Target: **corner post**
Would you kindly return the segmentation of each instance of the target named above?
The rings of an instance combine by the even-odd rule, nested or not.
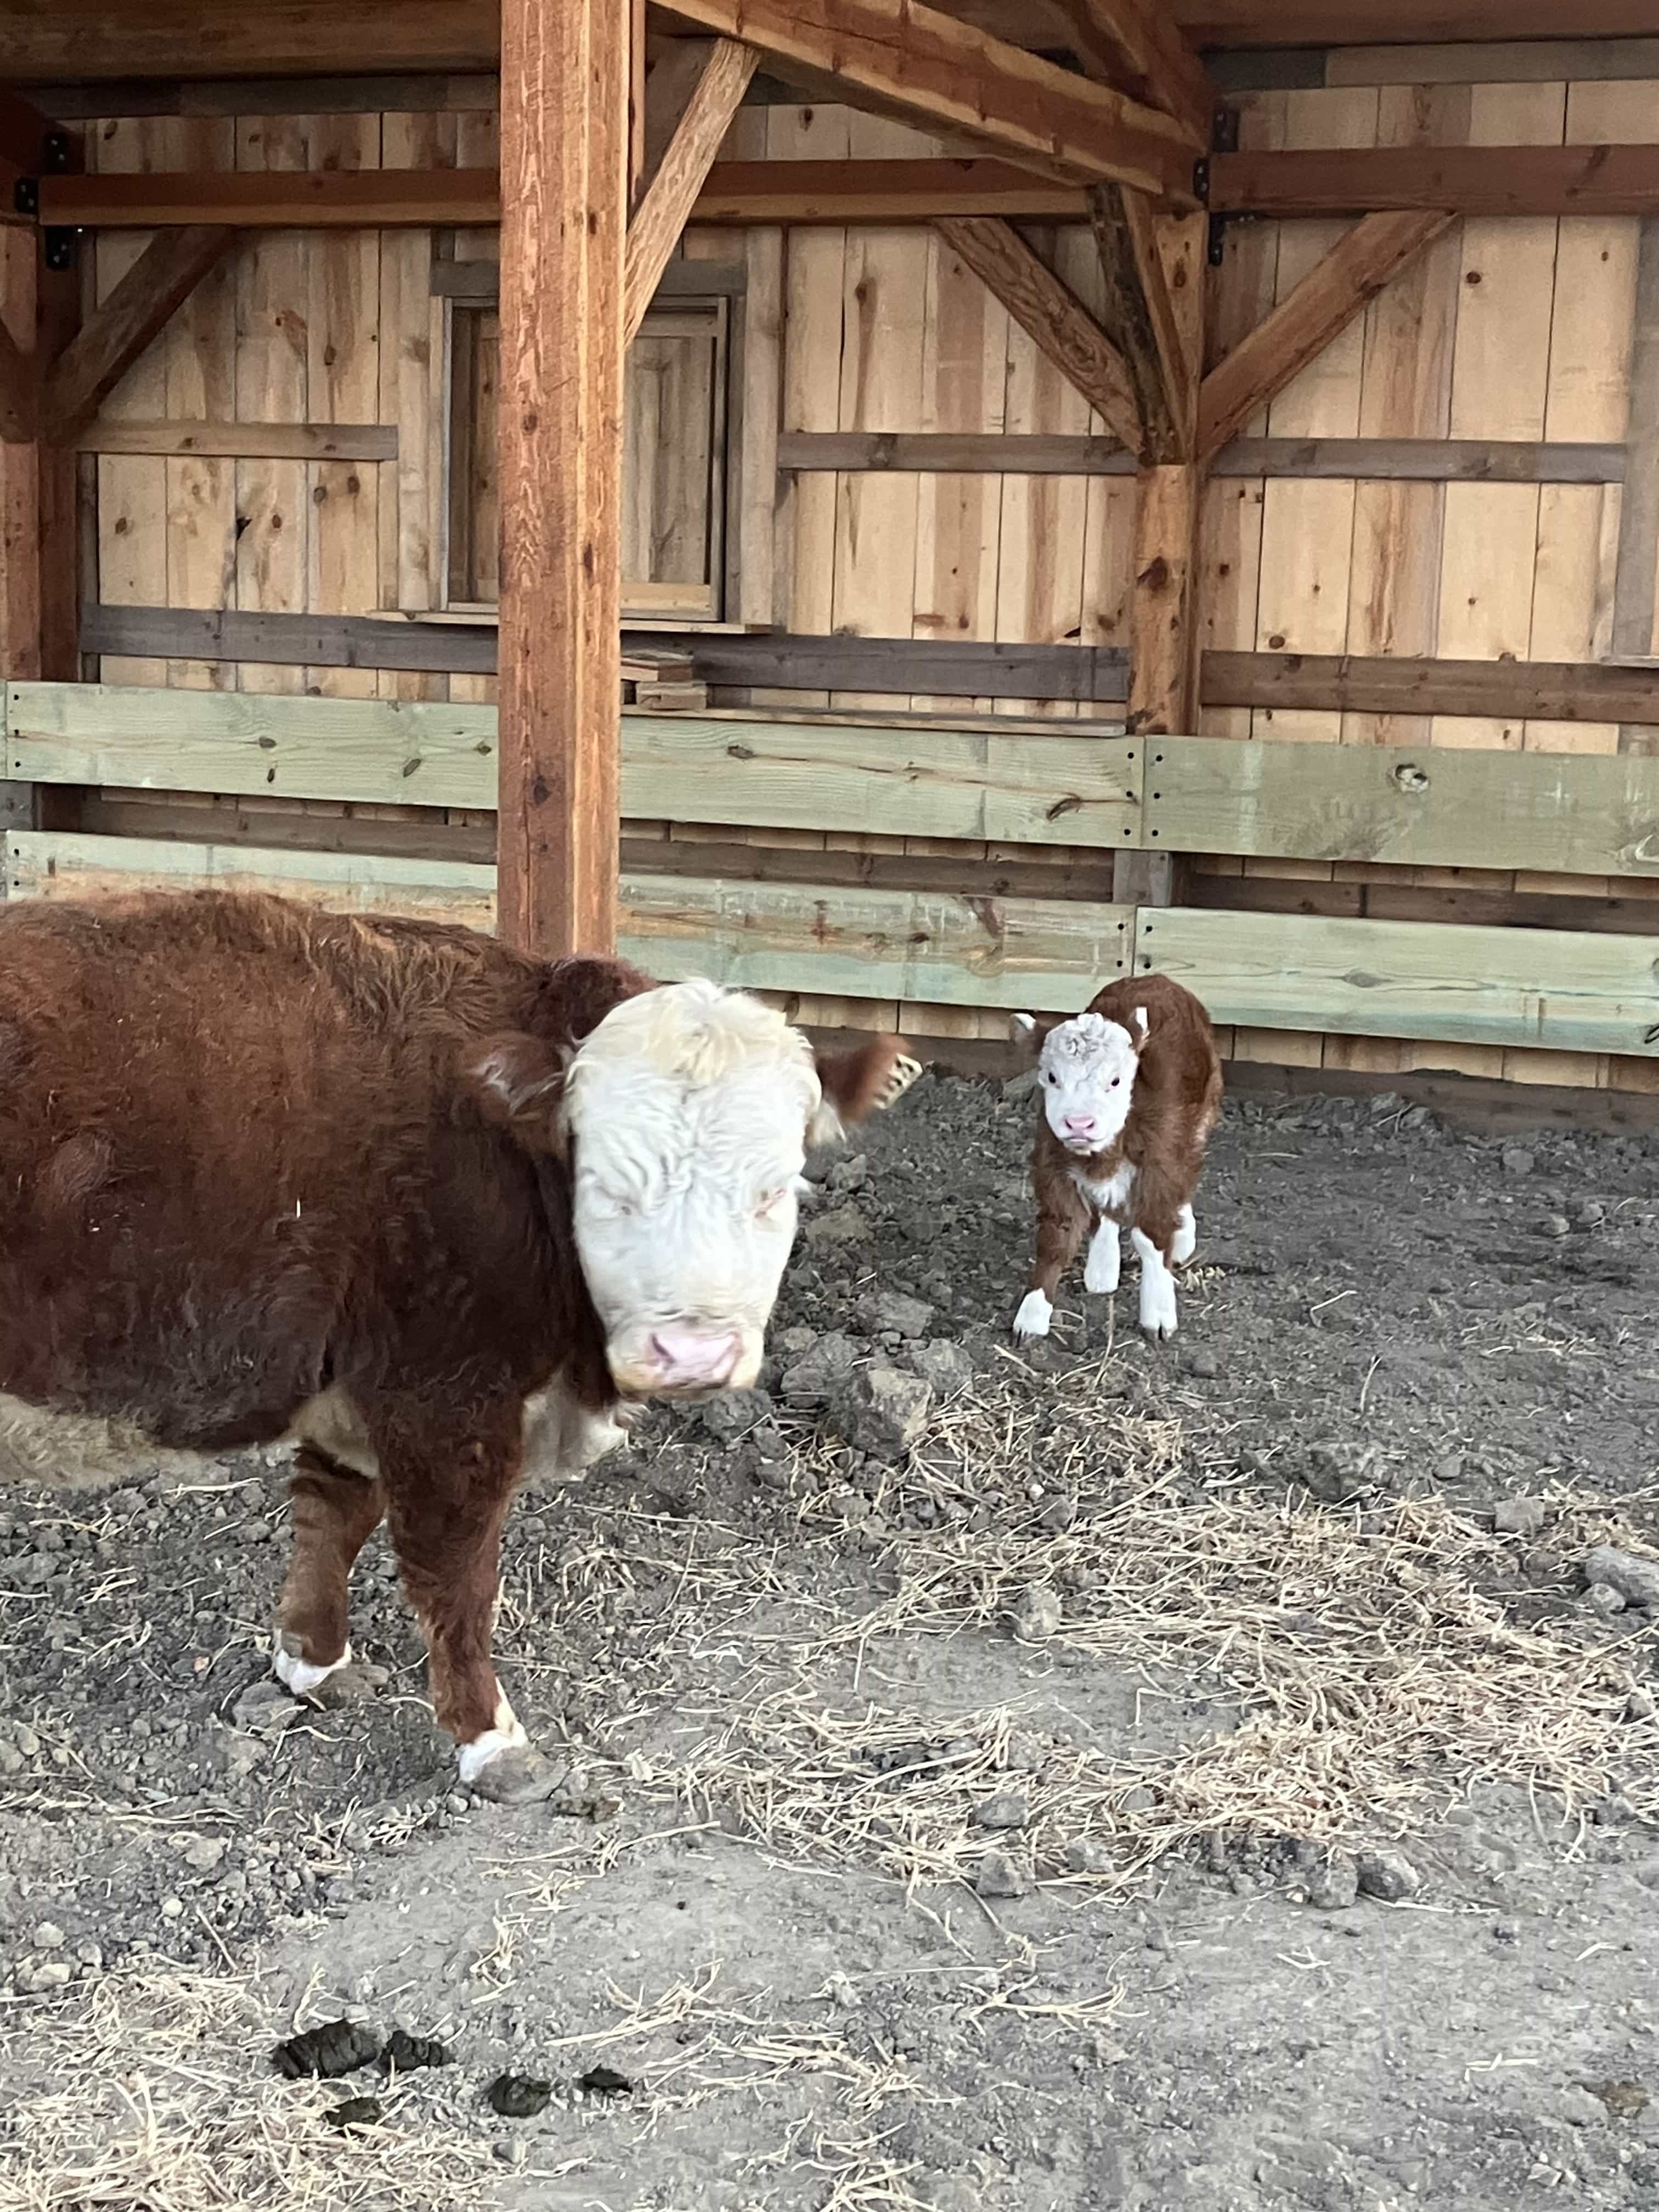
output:
[[[501,496],[498,927],[507,942],[544,957],[611,951],[616,943],[619,842],[621,520],[623,357],[623,277],[629,176],[630,9],[612,0],[502,0],[501,348],[499,459]]]

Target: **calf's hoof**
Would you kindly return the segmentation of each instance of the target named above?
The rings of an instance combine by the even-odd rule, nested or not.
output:
[[[1053,1314],[1052,1304],[1042,1289],[1034,1289],[1028,1292],[1017,1312],[1013,1324],[1013,1334],[1021,1340],[1046,1337],[1049,1332]]]
[[[551,1759],[529,1745],[519,1745],[498,1751],[466,1778],[466,1785],[474,1794],[491,1802],[514,1806],[565,1800],[572,1795],[571,1784],[581,1779],[568,1761]]]

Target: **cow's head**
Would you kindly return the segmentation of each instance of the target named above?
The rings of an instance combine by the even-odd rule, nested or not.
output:
[[[604,1327],[611,1374],[623,1394],[690,1395],[752,1386],[762,1362],[764,1334],[794,1236],[805,1152],[900,1097],[919,1071],[896,1036],[829,1057],[758,1000],[698,980],[646,991],[614,1006],[573,1051],[522,1036],[499,1039],[483,1057],[476,1073],[488,1108],[532,1151],[563,1152],[569,1162],[574,1241],[589,1293]]]
[[[1082,1158],[1099,1153],[1116,1141],[1127,1119],[1148,1023],[1145,1009],[1136,1008],[1133,1031],[1099,1013],[1087,1012],[1069,1019],[1042,1019],[1018,1013],[1011,1021],[1011,1036],[1036,1059],[1043,1109],[1050,1130],[1066,1150]]]

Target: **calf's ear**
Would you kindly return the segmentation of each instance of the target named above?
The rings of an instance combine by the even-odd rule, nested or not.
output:
[[[527,1033],[508,1032],[489,1040],[467,1067],[464,1079],[487,1121],[507,1130],[526,1152],[562,1158],[567,1147],[562,1109],[568,1053]]]
[[[808,1124],[807,1140],[811,1146],[830,1142],[848,1127],[895,1103],[922,1073],[921,1064],[910,1055],[902,1037],[886,1035],[855,1050],[835,1054],[816,1054],[815,1062],[822,1092],[822,1101]]]
[[[1040,1054],[1043,1042],[1061,1018],[1054,1015],[1039,1016],[1023,1012],[1012,1014],[1009,1022],[1010,1041],[1027,1060],[1035,1061]]]

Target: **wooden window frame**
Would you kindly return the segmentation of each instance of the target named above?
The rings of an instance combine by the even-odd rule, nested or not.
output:
[[[722,625],[733,592],[741,501],[741,422],[744,287],[744,266],[683,260],[672,264],[646,316],[639,336],[647,338],[677,317],[694,313],[708,317],[714,349],[711,401],[707,580],[704,586],[623,580],[623,615],[629,624],[692,628]],[[458,474],[465,451],[458,416],[472,318],[497,309],[497,301],[483,284],[445,291],[441,441],[443,482],[441,514],[443,539],[438,568],[442,611],[457,617],[486,623],[496,618],[496,602],[466,599],[454,592],[453,568]]]

